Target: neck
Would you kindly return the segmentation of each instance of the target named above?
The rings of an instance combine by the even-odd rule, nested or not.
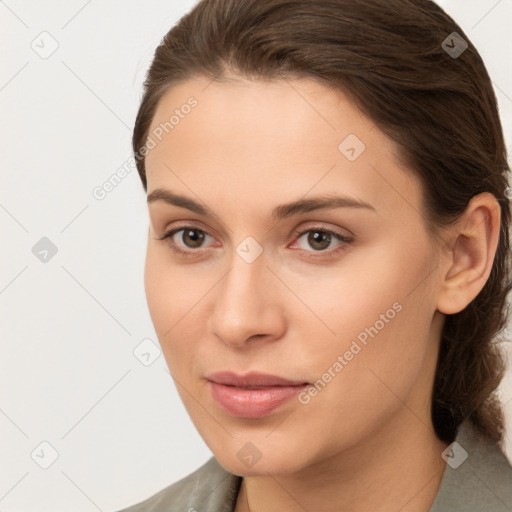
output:
[[[405,407],[396,416],[359,444],[302,470],[299,474],[283,474],[268,476],[252,476],[243,478],[235,512],[260,512],[277,509],[283,512],[302,512],[312,510],[321,510],[327,512],[361,512],[370,510],[412,512],[427,512],[436,496],[446,464],[440,455],[448,445],[436,438],[431,422],[424,422]]]

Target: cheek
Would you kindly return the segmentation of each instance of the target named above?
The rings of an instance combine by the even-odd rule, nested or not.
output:
[[[405,387],[408,379],[417,372],[421,365],[427,346],[434,305],[431,287],[432,280],[425,279],[429,271],[428,252],[420,244],[415,248],[397,244],[379,248],[346,262],[338,271],[333,272],[330,280],[326,277],[315,281],[315,293],[311,293],[310,280],[303,279],[298,295],[308,298],[307,302],[317,317],[310,316],[301,326],[302,351],[307,355],[316,374],[321,375],[329,370],[336,362],[339,355],[343,357],[343,370],[337,365],[339,376],[342,372],[346,376],[337,383],[355,389],[357,379],[364,375],[366,379],[377,380],[370,370],[387,381],[398,385],[403,380]],[[402,247],[408,256],[406,265],[397,252],[396,247]],[[345,371],[350,366],[359,371]],[[327,326],[331,332],[324,328],[317,319]],[[317,343],[306,343],[315,338]]]
[[[405,294],[403,290],[407,289],[406,281],[415,281],[415,275],[404,275],[402,265],[386,246],[371,251],[355,253],[335,267],[316,271],[314,275],[289,275],[288,281],[293,282],[296,295],[302,298],[312,314],[302,315],[295,314],[296,320],[305,322],[301,325],[311,331],[316,329],[317,338],[323,339],[330,348],[338,344],[341,349],[345,344],[350,345],[350,340],[363,333],[360,338],[364,342],[364,332],[376,324],[379,332],[387,330],[399,314],[397,310],[401,309]],[[297,303],[297,311],[303,312],[304,307]],[[312,331],[309,336],[299,338],[310,338]]]
[[[156,331],[159,336],[170,335],[178,324],[187,314],[193,306],[207,290],[207,285],[201,286],[199,281],[192,279],[189,272],[172,262],[167,249],[160,247],[155,247],[150,243],[146,255],[144,274],[144,283],[147,302],[151,317]]]
[[[162,258],[157,257],[156,251],[148,245],[146,256],[144,274],[144,281],[145,291],[148,307],[153,324],[159,338],[172,326],[170,314],[173,315],[173,308],[170,307],[173,301],[175,286],[169,278],[168,270],[162,262]]]
[[[144,283],[147,303],[152,322],[168,366],[173,375],[182,374],[188,370],[196,348],[196,342],[203,338],[197,330],[203,328],[207,319],[201,317],[201,302],[213,285],[211,276],[203,278],[173,263],[164,249],[157,247],[148,247],[145,264],[144,275]]]

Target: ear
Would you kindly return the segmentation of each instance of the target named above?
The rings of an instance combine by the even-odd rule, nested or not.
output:
[[[455,224],[449,227],[448,246],[447,258],[443,259],[442,279],[438,293],[437,308],[442,314],[454,314],[463,310],[479,293],[486,283],[491,271],[499,239],[501,216],[501,208],[495,197],[487,191],[472,198],[463,215]]]

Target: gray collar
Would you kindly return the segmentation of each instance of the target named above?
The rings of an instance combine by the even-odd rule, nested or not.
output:
[[[437,495],[431,507],[428,512],[453,512],[457,511],[472,512],[512,512],[512,467],[498,445],[493,444],[480,436],[472,424],[467,420],[461,424],[454,442],[449,448],[451,457],[447,457],[447,463]]]

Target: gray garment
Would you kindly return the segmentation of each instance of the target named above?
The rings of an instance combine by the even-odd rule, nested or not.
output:
[[[436,498],[427,512],[512,512],[512,468],[499,448],[480,437],[467,419],[460,427],[455,440],[458,445],[453,445]],[[233,512],[242,478],[226,471],[218,462],[215,457],[211,457],[205,464],[189,475],[162,490],[145,501],[118,512]]]

